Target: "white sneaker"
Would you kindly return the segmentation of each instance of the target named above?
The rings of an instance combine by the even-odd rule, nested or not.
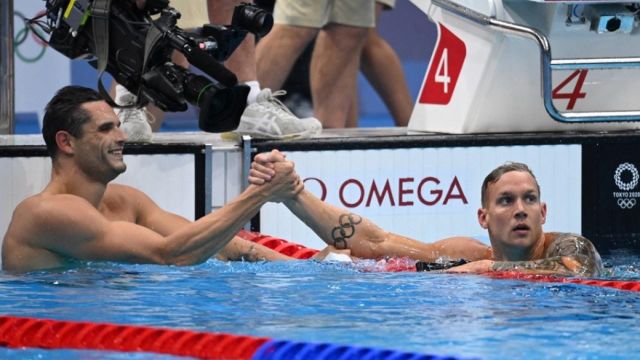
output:
[[[322,130],[322,125],[318,119],[311,117],[300,119],[293,114],[276,96],[280,96],[287,93],[281,90],[272,93],[270,89],[266,88],[261,90],[257,97],[256,102],[247,106],[242,116],[238,127],[234,132],[241,135],[249,135],[256,138],[277,139],[302,138],[309,138],[318,135]]]
[[[128,136],[127,142],[141,142],[143,143],[150,142],[152,138],[152,130],[150,124],[155,121],[153,115],[147,111],[146,107],[140,108],[115,108],[114,110],[121,122],[121,128]],[[116,95],[115,99],[117,104],[125,106],[134,104],[137,100],[135,95],[127,90],[123,85],[116,85]]]

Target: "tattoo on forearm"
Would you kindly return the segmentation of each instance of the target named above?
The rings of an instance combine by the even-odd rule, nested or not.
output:
[[[567,233],[559,233],[546,251],[544,259],[528,261],[503,262],[499,261],[495,262],[492,268],[497,271],[514,270],[534,270],[538,272],[585,276],[598,276],[603,270],[601,259],[593,244],[587,239],[579,235]],[[573,265],[574,266],[567,266],[567,262]]]
[[[570,273],[563,265],[560,257],[556,257],[552,258],[548,258],[530,261],[496,261],[491,268],[496,271],[523,270],[535,270],[539,272],[545,272],[559,274],[568,274]]]
[[[339,225],[333,228],[331,234],[335,247],[339,249],[345,249],[348,247],[347,240],[353,236],[354,236],[356,229],[355,225],[356,225],[362,222],[362,218],[355,214],[343,214],[339,216],[338,221]]]

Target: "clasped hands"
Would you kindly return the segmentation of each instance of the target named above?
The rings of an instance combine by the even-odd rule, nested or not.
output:
[[[286,156],[278,150],[273,150],[270,152],[256,155],[251,165],[248,179],[250,184],[257,186],[269,186],[275,183],[281,183],[283,190],[271,200],[280,202],[289,200],[293,198],[304,189],[303,182],[295,171],[293,162],[286,159]],[[327,256],[332,253],[350,255],[350,249],[337,249],[332,246],[328,246],[313,257],[313,259],[321,261]]]
[[[270,152],[257,154],[252,162],[248,180],[250,184],[258,186],[266,186],[270,187],[271,193],[271,201],[278,202],[282,202],[292,198],[304,189],[303,181],[295,171],[295,164],[291,161],[286,159],[286,155],[275,149]]]

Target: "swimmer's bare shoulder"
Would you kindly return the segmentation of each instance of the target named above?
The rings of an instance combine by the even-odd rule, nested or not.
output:
[[[48,241],[54,231],[49,232],[45,231],[53,214],[68,208],[70,196],[53,195],[40,193],[25,199],[15,208],[2,244],[2,266],[4,270],[19,271],[24,271],[34,268],[39,268],[43,263],[53,268],[64,260],[42,247],[42,243]]]
[[[497,271],[509,271],[513,270],[530,273],[579,276],[598,276],[602,271],[602,263],[599,255],[592,243],[587,239],[580,235],[569,233],[545,233],[544,251],[541,257],[527,261],[496,261],[492,266],[492,270]]]
[[[551,259],[558,258],[562,259],[562,264],[569,270],[575,274],[586,276],[596,276],[602,272],[603,268],[601,259],[599,254],[592,242],[582,235],[571,233],[560,233],[554,232],[545,234],[545,258]]]
[[[74,195],[41,193],[28,198],[21,202],[15,209],[3,242],[2,256],[3,260],[3,270],[24,271],[36,268],[50,268],[65,265],[66,259],[57,249],[63,247],[66,243],[81,240],[100,226],[104,219],[92,205],[84,199]]]
[[[39,195],[35,195],[23,200],[14,210],[6,233],[4,234],[2,246],[2,266],[4,270],[18,270],[20,264],[24,259],[28,259],[32,255],[33,251],[27,244],[29,235],[25,229],[29,229],[30,217],[31,209],[37,205]]]

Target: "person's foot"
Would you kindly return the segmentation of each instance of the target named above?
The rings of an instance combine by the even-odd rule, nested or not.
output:
[[[264,88],[258,95],[256,102],[248,105],[243,114],[239,126],[235,131],[236,134],[243,135],[249,135],[255,138],[272,139],[309,138],[318,135],[322,130],[322,125],[318,119],[311,117],[301,119],[295,116],[276,96],[284,95],[286,93],[281,90],[272,93],[270,89]]]
[[[149,123],[153,121],[153,115],[148,112],[145,106],[141,108],[115,108],[114,110],[121,122],[121,128],[128,136],[127,142],[150,142],[152,138],[152,130]],[[115,101],[119,105],[125,106],[135,104],[137,100],[135,95],[127,90],[123,85],[117,85]]]

